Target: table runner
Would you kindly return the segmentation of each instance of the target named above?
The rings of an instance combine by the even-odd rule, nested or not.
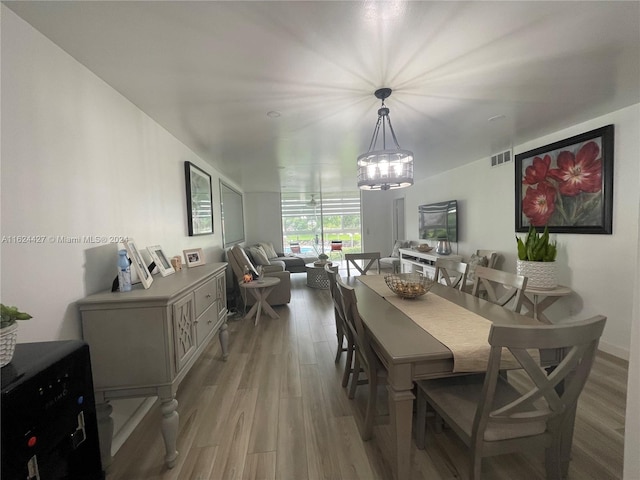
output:
[[[491,325],[490,321],[433,293],[428,293],[414,299],[403,299],[390,291],[384,280],[384,275],[368,275],[357,277],[360,281],[397,308],[444,345],[453,353],[454,361],[453,373],[466,372],[486,371],[491,347],[488,342],[488,337]],[[507,368],[520,366],[508,351],[503,351],[503,360],[502,365]],[[505,364],[506,359],[510,365]]]

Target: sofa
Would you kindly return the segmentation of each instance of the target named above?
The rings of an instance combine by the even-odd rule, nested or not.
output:
[[[392,268],[394,273],[400,273],[400,255],[399,248],[412,248],[420,243],[416,241],[400,240],[396,240],[393,247],[391,254],[387,257],[383,257],[379,259],[379,263],[381,268],[389,267]]]
[[[280,279],[280,283],[275,287],[267,299],[268,305],[280,305],[290,303],[291,297],[291,287],[290,272],[285,269],[285,262],[275,260],[268,265],[262,265],[263,275],[272,277],[276,277]],[[237,245],[227,251],[227,258],[232,270],[236,285],[242,281],[245,265],[256,276],[258,272],[256,262],[249,255],[244,247]],[[246,305],[253,305],[256,301],[251,295],[243,296]]]
[[[317,256],[307,256],[303,254],[287,255],[281,252],[277,252],[271,242],[261,242],[253,245],[244,247],[245,251],[250,259],[256,266],[261,265],[264,267],[269,267],[274,264],[278,265],[284,263],[284,270],[294,273],[306,273],[305,264],[312,263],[318,260]]]

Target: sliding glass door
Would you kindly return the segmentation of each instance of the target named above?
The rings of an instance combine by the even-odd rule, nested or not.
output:
[[[360,191],[348,192],[282,193],[281,202],[284,249],[286,253],[316,255],[331,252],[331,242],[342,241],[342,252],[361,252]]]

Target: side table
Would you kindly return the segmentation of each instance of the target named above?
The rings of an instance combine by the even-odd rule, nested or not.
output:
[[[565,286],[559,285],[552,289],[546,290],[530,288],[524,289],[523,304],[527,308],[527,313],[535,319],[547,324],[552,324],[552,322],[542,313],[560,298],[571,294],[574,290]]]
[[[275,277],[268,277],[264,276],[258,280],[246,283],[241,283],[240,287],[251,293],[256,301],[245,317],[247,320],[255,315],[255,321],[254,325],[258,324],[263,309],[271,318],[276,319],[280,317],[278,315],[266,301],[273,288],[280,283],[280,279]]]
[[[312,263],[305,264],[307,277],[306,283],[308,287],[322,289],[329,289],[329,280],[326,273],[324,265],[316,265]],[[335,265],[330,267],[337,272],[338,270],[338,265]]]

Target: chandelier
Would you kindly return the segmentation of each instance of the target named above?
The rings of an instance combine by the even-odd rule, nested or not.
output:
[[[375,96],[383,102],[378,112],[378,118],[368,151],[358,156],[357,160],[358,170],[358,188],[365,190],[387,190],[407,187],[413,185],[413,152],[401,149],[399,145],[389,117],[389,110],[385,105],[384,100],[390,96],[393,91],[389,88],[382,88],[375,91]],[[387,149],[386,145],[387,125],[396,148]],[[382,129],[382,149],[376,149],[379,134]]]

